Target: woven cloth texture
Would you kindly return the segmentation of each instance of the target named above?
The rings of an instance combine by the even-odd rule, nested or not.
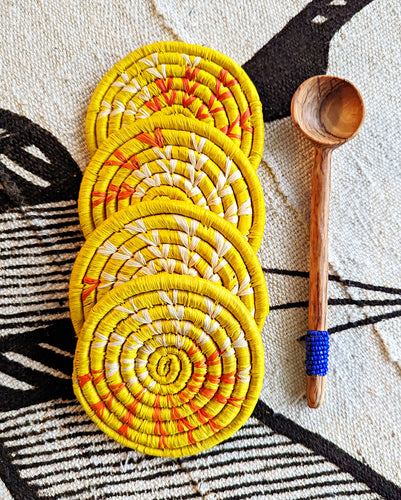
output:
[[[400,16],[396,0],[262,0],[230,2],[226,0],[176,0],[96,1],[4,0],[0,6],[0,251],[2,279],[0,285],[0,497],[19,499],[186,499],[213,500],[224,499],[401,498],[401,341],[401,218],[400,131],[401,127]],[[264,236],[258,254],[268,286],[271,309],[262,331],[265,357],[265,373],[261,395],[251,418],[231,439],[195,456],[179,458],[148,457],[120,445],[99,430],[76,400],[72,388],[72,363],[76,340],[68,310],[68,282],[75,259],[84,242],[77,215],[78,192],[83,173],[90,160],[85,139],[85,115],[94,90],[107,71],[133,50],[161,40],[179,41],[208,46],[229,56],[247,72],[259,93],[263,108],[265,140],[263,157],[257,173],[262,184],[266,209]],[[308,227],[313,149],[292,124],[288,111],[292,94],[304,79],[324,73],[345,77],[357,85],[366,103],[366,119],[359,136],[333,153],[329,234],[329,310],[330,354],[326,400],[319,410],[309,410],[305,401],[304,365],[308,291]]]

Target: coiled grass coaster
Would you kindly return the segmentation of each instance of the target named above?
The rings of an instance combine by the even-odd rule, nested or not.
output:
[[[134,205],[113,215],[91,234],[82,248],[76,260],[70,280],[70,301],[71,317],[78,336],[85,318],[96,302],[111,289],[135,278],[166,272],[192,276],[199,276],[221,285],[240,298],[254,318],[259,329],[263,326],[268,310],[268,297],[265,279],[258,259],[247,241],[235,227],[214,213],[182,201],[172,202],[163,198],[156,201]]]
[[[263,149],[264,127],[261,102],[253,84],[243,69],[228,57],[210,48],[179,42],[167,42],[151,44],[134,51],[116,64],[102,79],[95,91],[88,109],[86,121],[86,135],[89,152],[92,156],[106,138],[126,125],[142,118],[155,117],[161,114],[175,115],[179,114],[199,120],[215,127],[223,132],[229,140],[239,147],[255,169],[259,165]]]
[[[107,434],[123,445],[151,455],[179,457],[196,453],[211,447],[233,435],[251,415],[261,390],[264,368],[263,344],[257,327],[244,304],[223,287],[202,278],[163,273],[153,276],[145,276],[121,285],[104,296],[90,312],[78,340],[74,362],[73,385],[76,396],[91,419]]]
[[[157,116],[126,127],[103,143],[90,162],[84,174],[79,196],[79,211],[81,227],[86,237],[110,215],[132,204],[154,199],[161,196],[184,201],[211,210],[235,225],[248,239],[255,252],[259,247],[263,234],[265,210],[262,188],[256,173],[242,153],[224,134],[198,121],[183,117]]]

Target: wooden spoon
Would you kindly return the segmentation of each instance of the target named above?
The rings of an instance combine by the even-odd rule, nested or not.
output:
[[[364,119],[365,113],[362,97],[354,85],[347,81],[336,77],[323,75],[312,77],[301,84],[296,91],[292,99],[291,108],[291,114],[294,123],[307,138],[311,140],[315,147],[315,158],[312,173],[312,186],[310,228],[310,263],[309,286],[309,316],[308,325],[310,331],[327,331],[327,296],[328,274],[328,229],[331,159],[332,150],[353,138],[358,132]],[[325,390],[325,376],[319,375],[307,375],[307,397],[308,405],[313,408],[319,407],[323,402]]]

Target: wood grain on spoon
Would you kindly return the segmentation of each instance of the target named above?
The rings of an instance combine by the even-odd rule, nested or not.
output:
[[[328,232],[331,162],[331,154],[334,149],[354,137],[358,132],[363,121],[365,112],[362,98],[358,90],[349,82],[340,78],[323,75],[310,78],[302,83],[293,96],[291,107],[291,112],[294,123],[301,131],[307,137],[312,141],[315,147],[315,158],[312,173],[312,184],[310,230],[310,265],[309,288],[309,312],[308,329],[316,331],[327,331],[328,324],[327,315],[328,257]],[[307,398],[309,406],[315,408],[319,407],[323,403],[325,392],[325,376],[313,375],[307,375]]]

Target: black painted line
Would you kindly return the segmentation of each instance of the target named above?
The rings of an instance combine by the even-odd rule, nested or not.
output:
[[[349,329],[358,327],[363,326],[375,324],[381,321],[396,318],[401,316],[401,310],[397,310],[385,314],[379,315],[374,316],[353,322],[349,322],[345,324],[334,327],[329,329],[330,334],[336,333],[342,331]]]
[[[8,295],[3,295],[3,297],[7,298],[14,301],[15,304],[20,301],[23,297],[27,297],[38,296],[38,293],[40,293],[40,296],[47,295],[58,296],[60,300],[68,299],[68,287],[59,290],[55,289],[49,290],[40,290],[34,289],[30,291],[26,291],[25,293]],[[64,281],[60,283],[63,284],[68,285],[68,280]],[[23,326],[20,323],[19,326]]]
[[[29,271],[29,275],[13,274],[15,275],[4,275],[4,280],[13,279],[25,280],[30,279],[34,280],[35,278],[47,276],[60,275],[69,275],[71,272],[71,267],[70,265],[68,269],[58,269],[61,266],[57,266],[57,269],[58,270],[46,272],[42,272],[39,274],[33,274]]]
[[[286,436],[296,443],[302,444],[313,452],[324,457],[343,471],[352,475],[356,481],[366,484],[371,490],[390,500],[394,500],[401,497],[401,488],[379,474],[370,467],[358,461],[333,443],[325,439],[320,435],[307,430],[284,416],[275,412],[259,399],[253,415],[276,432]]]
[[[328,305],[332,305],[334,306],[341,305],[339,306],[348,305],[355,305],[359,307],[374,306],[390,306],[401,305],[401,299],[394,299],[372,300],[341,299],[332,299],[328,298]],[[270,310],[275,310],[295,308],[301,307],[302,308],[308,308],[308,301],[299,301],[297,302],[292,302],[276,305],[270,306]]]
[[[364,283],[352,280],[342,279],[340,277],[333,275],[329,275],[329,280],[331,281],[338,282],[348,287],[354,287],[374,291],[382,292],[397,295],[401,295],[401,289],[399,288],[388,287]]]
[[[355,496],[359,496],[368,494],[371,492],[368,490],[364,490],[358,489],[360,490],[355,490],[343,492],[330,492],[312,495],[309,495],[301,497],[297,497],[297,500],[311,500],[327,498],[343,497],[347,500],[351,499],[352,497],[351,495]]]
[[[7,432],[17,429],[21,430],[20,436],[24,434],[25,428],[24,430],[25,425],[31,426],[40,423],[42,427],[46,422],[51,421],[55,421],[57,424],[57,426],[62,425],[62,420],[71,416],[86,416],[87,415],[84,409],[80,407],[75,411],[72,409],[75,407],[70,407],[66,409],[65,413],[54,414],[48,415],[46,418],[43,414],[38,414],[38,410],[39,409],[35,408],[32,413],[35,416],[31,419],[27,413],[26,417],[30,420],[25,422],[24,421],[16,423],[11,423],[11,425],[1,426],[1,431],[3,435]],[[46,454],[53,454],[55,450],[49,450],[48,452],[44,451],[40,453],[41,455]],[[20,417],[20,416],[13,415],[13,417],[16,421],[22,418],[26,415]],[[17,455],[20,457],[25,456],[30,456],[30,453],[24,454],[26,453]],[[26,433],[27,437],[31,434],[30,433]],[[10,422],[9,418],[5,422]],[[44,414],[48,413],[45,410]],[[36,456],[36,453],[32,454]]]
[[[54,246],[71,244],[72,243],[79,243],[81,247],[85,240],[76,230],[76,235],[73,237],[64,237],[64,233],[59,233],[59,237],[54,237],[50,238],[46,241],[43,241],[43,237],[41,242],[34,242],[19,246],[15,246],[13,255],[16,257],[23,255],[32,255],[30,254],[26,254],[27,249],[33,249],[48,248]],[[20,253],[19,250],[25,250],[25,251]]]
[[[24,233],[29,232],[37,232],[38,235],[40,232],[52,230],[57,229],[63,229],[66,225],[66,221],[58,223],[51,224],[44,226],[33,225],[35,224],[30,225],[24,229],[22,227],[17,229],[13,228],[1,230],[1,235],[8,234],[13,234],[13,236],[21,239],[21,240],[25,238]],[[70,217],[76,220],[78,228],[78,217]],[[72,223],[71,226],[73,228],[76,226]],[[16,234],[21,234],[21,236],[16,236]]]
[[[272,489],[268,490],[268,493],[273,494],[290,493],[296,491],[301,491],[307,489],[311,489],[320,487],[335,486],[350,484],[350,482],[339,480],[333,480],[320,483],[310,483],[303,485],[296,486],[290,487],[290,486],[277,489]],[[232,497],[224,497],[224,500],[246,500],[254,497],[260,494],[260,492],[252,492],[246,493]],[[342,492],[342,494],[346,495],[347,491]],[[369,493],[369,490],[365,490],[365,493]],[[276,485],[278,482],[276,480]],[[307,497],[310,498],[310,496]]]
[[[401,305],[401,299],[395,299],[373,300],[365,300],[343,299],[329,299],[328,302],[329,305],[355,305],[359,307],[370,306],[386,306]]]
[[[40,208],[36,205],[22,206],[11,209],[6,213],[2,216],[5,220],[9,219],[14,221],[14,213],[17,217],[22,216],[30,218],[32,213],[37,211],[38,215],[43,215],[44,217],[52,213],[52,212],[56,212],[75,209],[77,210],[77,200],[66,200],[66,205],[60,205],[58,201],[53,203],[58,203],[53,206]]]
[[[85,241],[79,228],[70,225],[71,230],[63,232],[51,233],[53,232],[47,232],[44,234],[39,234],[34,232],[32,235],[19,238],[12,237],[4,239],[0,237],[0,245],[6,247],[4,244],[6,242],[8,247],[12,246],[17,245],[16,248],[25,248],[22,246],[18,246],[18,242],[29,242],[38,244],[44,241],[57,241],[76,236],[80,236],[81,241]]]
[[[205,500],[203,496],[199,493],[197,492],[195,492],[190,494],[184,495],[180,495],[179,500],[188,500],[192,499]],[[157,500],[171,500],[171,496],[169,495],[170,496],[159,497],[159,499]]]
[[[401,295],[401,289],[399,288],[387,287],[383,286],[364,283],[358,281],[352,280],[343,279],[335,275],[329,275],[329,280],[340,283],[348,287],[354,287],[374,291],[382,292],[391,294],[396,295]],[[296,277],[309,278],[309,272],[305,272],[292,270],[287,270],[271,268],[266,268],[262,267],[263,270],[271,274],[290,276]]]
[[[48,450],[44,450],[39,452],[42,457],[51,456],[57,453],[63,453],[70,450],[75,449],[77,454],[76,457],[85,456],[84,454],[92,450],[95,444],[92,442],[79,442],[74,442],[68,446],[64,446],[58,449]],[[125,453],[127,449],[123,448],[115,448],[109,449],[110,441],[101,441],[97,443],[99,445],[96,453],[108,453],[111,455],[118,453]],[[19,452],[16,458],[21,459],[32,457],[36,457],[38,453],[30,451],[27,453],[21,453]],[[67,461],[72,457],[65,455],[65,461]],[[41,446],[45,446],[46,444],[42,445],[32,445],[31,447]],[[64,439],[69,439],[68,437]]]
[[[35,321],[30,321],[24,320],[23,322],[11,323],[5,323],[1,325],[1,328],[6,331],[11,330],[19,329],[19,330],[33,327],[36,328],[43,328],[51,326],[54,321],[57,321],[62,319],[66,319],[66,316],[61,316],[61,314],[54,314],[58,317],[53,318],[53,311],[50,311],[50,314],[44,315],[42,319]],[[21,333],[27,333],[26,329],[25,331]],[[28,314],[27,317],[31,317]],[[12,332],[10,335],[14,335]]]
[[[397,310],[384,314],[370,317],[366,318],[353,322],[349,322],[345,324],[336,326],[337,327],[332,327],[328,329],[329,333],[332,334],[336,333],[350,329],[359,327],[369,325],[375,324],[385,320],[401,317],[401,310]],[[300,341],[305,341],[305,335],[297,339]]]
[[[37,453],[30,450],[30,448],[35,448],[43,445],[36,442],[29,442],[23,450],[31,452],[25,453],[16,452],[14,459],[23,461],[31,456],[36,458],[37,460],[30,463],[21,465],[21,468],[29,468],[35,465],[52,465],[52,460],[47,461],[42,459],[42,452]],[[11,444],[23,438],[24,434],[26,439],[46,433],[48,434],[54,432],[56,429],[52,426],[44,425],[52,419],[47,419],[43,424],[40,431],[33,431],[30,433],[15,433],[16,429],[9,429],[7,433],[14,431],[14,434],[6,436],[4,431],[4,438],[7,442],[7,446],[11,449],[13,445]],[[57,421],[58,425],[63,429],[70,429],[76,427],[81,427],[90,423],[85,420],[79,420],[79,415],[71,413],[62,418],[58,418]],[[58,435],[49,439],[48,443],[54,443],[60,439],[60,435]],[[64,433],[62,439],[66,439],[70,436]],[[50,455],[55,453],[54,447]],[[62,460],[56,459],[54,464]],[[39,420],[35,422],[42,424],[42,421]],[[61,448],[57,451],[61,452],[64,448]],[[81,416],[86,417],[86,414]],[[43,444],[46,445],[47,441]]]
[[[275,460],[282,459],[305,458],[309,458],[313,455],[308,451],[304,452],[293,452],[291,453],[287,452],[279,453],[268,455],[255,455],[249,454],[246,458],[247,462],[258,460]],[[215,461],[213,465],[215,465],[219,467],[223,467],[227,465],[232,465],[233,461],[232,457],[222,461]],[[188,470],[210,470],[210,464],[208,463],[206,464],[199,464],[192,467],[194,468],[187,467]],[[187,460],[192,457],[183,457]],[[198,459],[201,459],[203,456],[199,455]],[[221,455],[225,455],[225,453],[221,453]]]
[[[24,449],[30,446],[34,446],[43,443],[51,443],[60,439],[60,436],[56,436],[50,440],[48,436],[43,435],[42,436],[43,432],[38,432],[29,433],[31,434],[27,437],[30,437],[33,435],[42,435],[36,442],[24,442],[26,443],[16,445],[11,443],[7,443],[7,448],[13,453],[18,453],[19,450]],[[99,436],[104,437],[101,432],[97,427],[92,430],[78,431],[63,435],[61,439],[74,438],[83,438],[93,436]],[[91,422],[86,423],[89,427],[95,425]]]
[[[241,487],[247,487],[263,485],[263,486],[272,485],[282,484],[287,482],[291,482],[295,481],[322,477],[334,475],[345,474],[341,471],[337,470],[330,471],[321,471],[313,473],[305,474],[299,474],[294,476],[286,477],[282,477],[278,480],[279,479],[266,480],[266,479],[249,481],[240,483]],[[238,484],[234,483],[229,485],[225,485],[217,488],[213,488],[213,493],[223,491],[229,491],[234,490],[238,488]],[[350,483],[355,483],[353,478],[347,481]],[[322,483],[315,483],[316,488]],[[252,470],[250,474],[255,474]]]
[[[309,278],[309,272],[298,271],[294,270],[286,270],[282,269],[268,268],[262,267],[263,271],[264,271],[270,274],[280,275],[291,276],[296,277]]]
[[[12,411],[13,418],[17,418],[30,415],[35,414],[39,411],[47,412],[49,410],[49,406],[42,403],[41,404],[33,406],[22,408],[17,411]],[[77,401],[73,400],[67,400],[58,403],[54,403],[50,408],[52,409],[67,408],[67,409],[74,406],[79,410],[83,408],[79,405]],[[4,422],[9,420],[10,416],[4,413],[0,419],[0,422]],[[3,340],[4,346],[9,339],[4,339],[0,338],[0,346]]]
[[[157,473],[152,472],[141,476],[141,480],[153,479],[161,474],[171,474],[177,472],[177,469],[171,469],[172,465],[179,467],[180,465],[175,458],[171,458],[160,463],[149,465],[153,469],[157,469]],[[135,459],[130,458],[127,465],[127,471],[125,474],[136,471],[133,467],[144,461],[151,461],[157,459],[157,457],[144,455],[142,454]],[[125,462],[127,457],[117,458],[115,462],[102,465],[107,468],[110,472],[113,469],[121,470],[121,461]],[[90,475],[92,479],[99,477],[104,478],[104,470],[98,471],[97,469],[93,469]],[[62,468],[62,471],[75,472],[82,472],[82,466],[79,467]],[[85,450],[84,454],[82,454],[80,458],[90,458],[94,455],[91,450]],[[103,455],[107,455],[108,452],[114,456],[118,450],[114,449],[110,450],[102,449],[101,451]],[[65,478],[61,478],[56,484],[64,484],[69,482],[69,480]],[[132,451],[131,449],[121,447],[120,453],[126,453]],[[66,466],[71,464],[71,457],[68,458]],[[48,473],[42,473],[42,477],[47,477]],[[162,470],[160,469],[167,466],[166,470]]]
[[[137,471],[132,467],[137,465],[142,461],[141,456],[137,461],[129,460],[125,474],[121,472],[121,462],[126,460],[122,459],[110,464],[102,464],[101,470],[94,469],[90,471],[92,473],[82,477],[78,477],[78,480],[84,480],[88,478],[92,480],[99,478],[104,479],[105,477],[105,468],[107,469],[108,477],[110,477],[112,472],[115,472],[114,476],[121,475],[120,482],[122,484],[127,481],[131,481],[129,479],[124,481],[124,476],[130,473],[134,473]],[[186,471],[182,470],[176,459],[173,459],[151,467],[158,472],[154,472],[146,474],[142,474],[139,479],[142,481],[146,481],[156,479],[161,476],[166,477],[171,476],[177,473],[186,473]],[[69,479],[64,478],[57,482],[57,485],[69,484]],[[163,469],[166,462],[170,466],[174,465],[178,468]],[[82,467],[68,471],[82,472]],[[85,458],[91,458],[91,454],[89,451],[85,456]],[[136,493],[142,492],[136,486]]]
[[[11,254],[5,255],[0,254],[0,260],[4,261],[8,259],[14,260],[21,258],[36,258],[41,256],[50,255],[60,254],[61,252],[64,254],[74,253],[77,254],[79,249],[78,247],[68,248],[63,248],[61,244],[57,244],[62,248],[54,248],[50,250],[39,252],[32,253],[16,254]]]
[[[23,301],[23,303],[17,305],[19,305],[24,307],[31,306],[36,306],[41,305],[54,304],[55,303],[60,305],[68,300],[67,294],[65,292],[65,296],[61,296],[58,298],[50,298],[41,300],[33,301]],[[0,306],[5,307],[9,305],[16,306],[16,303],[12,304],[8,304],[3,302],[0,302]],[[30,311],[27,311],[27,313],[30,317]],[[54,292],[50,295],[54,296]],[[20,298],[19,294],[18,296],[14,296]],[[42,295],[42,292],[40,292],[40,295]]]
[[[120,485],[127,483],[132,485],[132,478],[124,479],[125,474],[121,473],[115,478],[110,477],[105,471],[101,471],[96,474],[90,475],[90,479],[98,478],[102,479],[96,483],[96,489],[98,490],[105,486],[117,484]],[[182,473],[182,474],[189,475],[183,470],[172,469],[170,470],[160,470],[162,463],[156,473],[140,475],[141,480],[149,480],[156,479],[161,477],[165,478],[171,476]],[[78,495],[88,490],[85,486],[79,489],[76,488],[72,491],[63,493],[63,496],[69,497],[74,495]],[[113,468],[117,467],[121,472],[121,464],[119,463],[111,467]],[[41,477],[48,477],[51,473],[50,471],[46,474],[42,474]],[[173,484],[170,488],[177,488],[177,484]],[[175,460],[174,462],[179,469],[180,465]],[[135,491],[137,494],[139,491],[136,486]],[[36,481],[40,476],[35,476]],[[165,490],[169,488],[164,485]],[[66,484],[64,483],[55,483],[58,484]],[[82,466],[81,468],[77,470],[82,470]],[[84,476],[83,481],[86,480]],[[104,468],[107,468],[106,464]],[[70,471],[72,469],[66,469]],[[132,472],[135,473],[134,469]]]
[[[296,308],[307,308],[308,306],[308,301],[300,301],[298,302],[292,302],[281,304],[276,305],[272,305],[269,307],[270,311],[276,310],[280,310]]]
[[[25,312],[10,314],[0,314],[0,319],[7,320],[7,318],[22,318],[36,316],[42,316],[44,312],[45,311],[34,309],[33,310]],[[52,314],[60,314],[69,311],[69,307],[59,307],[51,310]],[[2,323],[2,326],[7,327],[7,323]],[[20,324],[20,326],[25,326],[22,324]]]
[[[227,448],[218,447],[205,452],[201,452],[200,454],[191,456],[185,457],[185,461],[190,461],[208,458],[209,457],[223,455],[240,452],[250,451],[257,450],[264,450],[267,448],[280,447],[284,447],[293,446],[293,443],[284,442],[280,442],[276,443],[262,443],[255,445],[251,444],[251,445],[239,447]]]
[[[39,212],[34,212],[22,214],[12,217],[5,218],[3,217],[0,218],[0,223],[5,225],[11,223],[15,224],[21,223],[20,228],[24,226],[24,221],[34,221],[41,220],[48,221],[51,219],[52,222],[56,222],[56,220],[74,217],[78,218],[77,207],[75,204],[75,206],[65,207],[59,211],[54,211],[54,210],[46,212],[47,211]],[[43,227],[37,224],[36,224],[36,226]]]
[[[3,482],[11,494],[14,500],[39,500],[38,493],[38,488],[32,485],[28,485],[21,477],[18,470],[12,462],[11,456],[9,454],[4,445],[4,440],[0,437],[0,476]]]
[[[56,267],[68,264],[74,263],[75,261],[75,256],[74,258],[70,258],[62,260],[59,261],[54,259],[50,262],[47,261],[43,263],[27,264],[23,264],[11,265],[7,264],[7,268],[8,270],[13,269],[20,269],[24,268],[37,269],[39,270],[42,267],[52,267],[50,266]],[[54,256],[57,257],[59,256]]]
[[[50,278],[48,278],[44,280],[37,281],[31,284],[24,284],[24,286],[29,287],[37,287],[42,285],[46,285],[50,283],[55,284],[65,283],[66,282],[65,278],[58,278],[54,279]],[[12,288],[12,289],[21,287],[21,285],[16,284],[10,285],[12,284],[8,285],[7,284],[7,288]],[[65,273],[66,277],[67,276],[69,274]]]
[[[310,460],[297,460],[290,462],[285,462],[273,465],[263,467],[259,469],[253,469],[250,471],[236,471],[224,473],[202,479],[202,482],[209,482],[217,480],[226,479],[231,479],[229,478],[250,474],[255,475],[280,469],[290,468],[294,467],[298,468],[317,464],[328,463],[324,457],[317,458],[313,456]],[[196,467],[192,468],[187,470],[196,470]],[[255,461],[258,457],[254,457]]]

